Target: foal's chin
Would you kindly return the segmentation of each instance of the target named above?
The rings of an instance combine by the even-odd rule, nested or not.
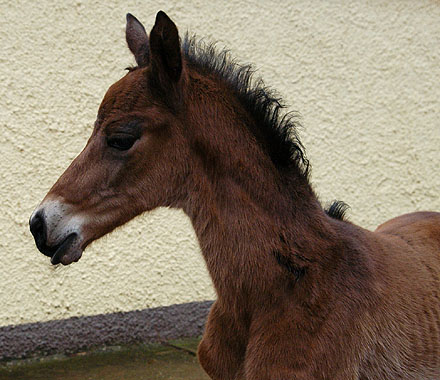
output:
[[[59,263],[63,264],[64,265],[68,265],[74,262],[77,262],[82,256],[82,250],[72,250],[65,254],[60,257],[58,262],[55,262],[52,257],[51,260],[51,264],[55,265]]]
[[[53,255],[50,260],[51,264],[55,265],[59,264],[68,265],[74,262],[76,262],[81,258],[83,250],[80,243],[80,237],[76,234],[72,234],[67,236],[63,243],[61,244]]]
[[[51,259],[50,262],[53,266],[55,266],[59,264],[66,266],[73,263],[73,262],[77,262],[81,257],[82,256],[82,252],[79,253],[74,255],[66,255],[60,258],[59,261],[55,261]]]

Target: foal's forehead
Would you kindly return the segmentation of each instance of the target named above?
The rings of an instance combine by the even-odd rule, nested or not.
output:
[[[136,70],[129,73],[110,86],[103,99],[99,108],[98,115],[98,119],[102,120],[118,112],[125,113],[136,111],[146,106],[149,102],[149,98],[145,84],[146,83],[144,70]]]

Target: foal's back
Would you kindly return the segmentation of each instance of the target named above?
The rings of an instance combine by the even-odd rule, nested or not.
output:
[[[402,241],[402,245],[407,245],[417,252],[425,256],[431,257],[435,260],[431,265],[436,265],[439,270],[440,250],[440,213],[436,212],[414,212],[394,218],[380,225],[376,230],[377,233],[399,237]]]
[[[440,241],[440,213],[436,212],[412,212],[414,213],[405,214],[392,219],[380,225],[376,230],[376,232],[386,233],[399,235],[403,235],[407,232],[412,234],[416,231],[426,230],[432,231],[433,235],[428,235],[439,243]]]
[[[378,266],[380,277],[385,280],[377,279],[382,283],[385,302],[374,317],[378,329],[377,344],[370,357],[372,363],[379,364],[381,353],[388,357],[377,368],[383,368],[381,374],[394,379],[405,374],[405,379],[424,380],[440,379],[440,213],[430,212],[418,212],[400,216],[380,225],[373,234],[381,249],[376,250],[374,259]],[[366,378],[377,378],[377,372],[366,362]]]

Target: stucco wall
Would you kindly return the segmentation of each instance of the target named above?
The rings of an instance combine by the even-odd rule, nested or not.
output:
[[[304,127],[302,138],[313,166],[312,181],[322,200],[342,199],[352,207],[348,218],[370,229],[389,218],[408,211],[428,209],[440,211],[440,120],[440,3],[436,1],[297,0],[283,3],[276,1],[112,1],[80,0],[69,2],[43,0],[35,1],[0,1],[0,290],[0,326],[147,308],[215,298],[188,219],[180,212],[161,210],[141,216],[89,247],[79,262],[69,267],[51,267],[47,258],[38,252],[28,231],[28,217],[50,187],[84,145],[91,131],[99,103],[108,87],[124,74],[124,68],[134,62],[124,42],[125,12],[132,12],[150,29],[157,11],[162,8],[172,17],[182,33],[188,29],[231,50],[240,62],[253,62],[267,83],[279,91],[291,108],[301,113]]]

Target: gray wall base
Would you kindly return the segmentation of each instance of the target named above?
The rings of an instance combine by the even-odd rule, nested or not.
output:
[[[125,344],[162,342],[173,339],[198,336],[202,334],[207,314],[213,301],[205,301],[182,304],[128,312],[122,312],[92,316],[78,317],[61,320],[0,327],[0,360],[16,359],[39,355],[45,355],[57,353],[71,353],[97,346]]]

